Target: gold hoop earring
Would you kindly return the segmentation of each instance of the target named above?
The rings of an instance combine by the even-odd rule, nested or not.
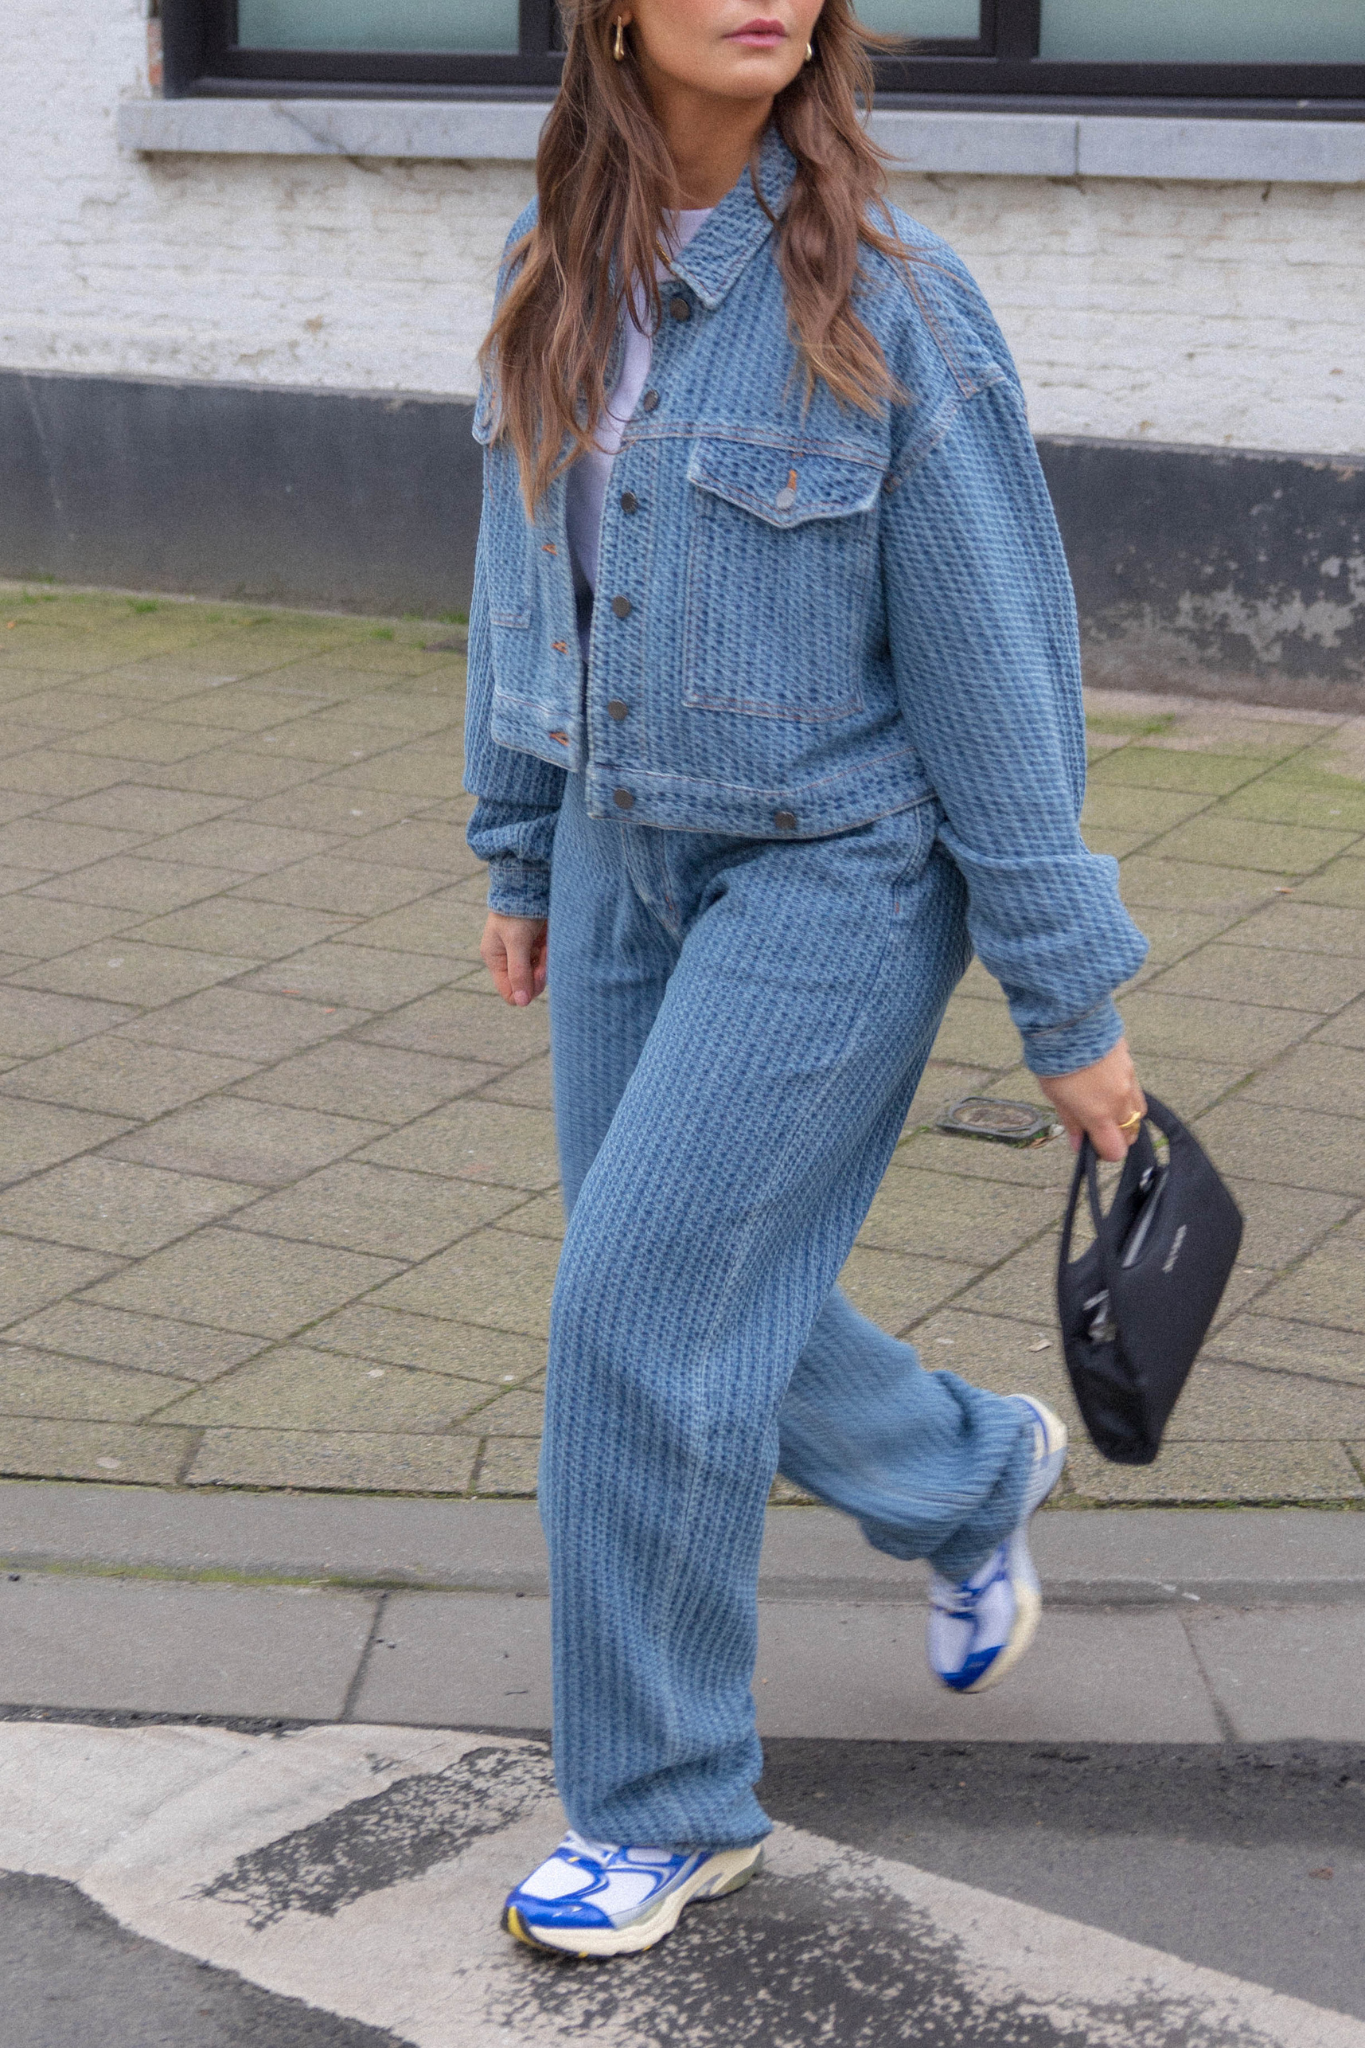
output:
[[[613,47],[613,59],[618,63],[623,62],[625,54],[623,18],[617,17],[615,24],[615,33]]]
[[[805,60],[806,64],[812,62],[814,54],[812,41],[808,41],[806,47]]]

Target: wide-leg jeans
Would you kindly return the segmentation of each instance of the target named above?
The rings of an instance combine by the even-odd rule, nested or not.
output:
[[[936,1371],[852,1309],[835,1284],[894,1149],[949,996],[969,960],[963,880],[937,841],[938,807],[928,802],[835,837],[805,841],[750,841],[588,818],[582,778],[571,778],[555,832],[550,923],[550,992],[555,1100],[568,1226],[553,1302],[540,1498],[551,1563],[556,1774],[570,1823],[592,1839],[682,1847],[753,1843],[770,1826],[752,1790],[762,1766],[751,1691],[764,1508],[775,1471],[856,1518],[878,1549],[965,1576],[1017,1521],[1031,1461],[1032,1425],[1020,1405]]]

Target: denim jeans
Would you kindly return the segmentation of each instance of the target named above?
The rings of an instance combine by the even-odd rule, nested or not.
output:
[[[834,1285],[892,1154],[949,996],[969,960],[963,880],[936,838],[941,814],[931,801],[827,839],[783,842],[725,837],[588,817],[583,778],[571,776],[556,828],[550,918],[550,976],[556,1115],[569,1223],[553,1302],[540,1505],[551,1557],[556,1769],[570,1824],[594,1839],[694,1847],[747,1845],[769,1828],[752,1788],[762,1766],[750,1686],[756,1646],[756,1582],[766,1499],[776,1470],[855,1518],[878,1549],[964,1576],[1016,1522],[1031,1462],[1032,1426],[1024,1409],[945,1372],[924,1372],[915,1351],[856,1314]]]

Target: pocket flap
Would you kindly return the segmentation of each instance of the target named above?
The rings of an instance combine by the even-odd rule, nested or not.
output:
[[[719,438],[698,439],[689,462],[688,477],[691,484],[780,528],[867,511],[876,503],[884,474],[881,463],[787,447],[777,447]]]

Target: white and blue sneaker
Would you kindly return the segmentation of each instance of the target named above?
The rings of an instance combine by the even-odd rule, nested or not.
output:
[[[1019,1396],[1035,1417],[1034,1467],[1017,1527],[969,1578],[955,1583],[935,1574],[931,1577],[928,1652],[930,1668],[945,1686],[962,1693],[980,1693],[997,1684],[1023,1656],[1036,1632],[1041,1613],[1041,1587],[1028,1547],[1028,1522],[1056,1486],[1065,1461],[1068,1439],[1065,1424],[1043,1404],[1031,1396]]]
[[[574,1957],[605,1957],[647,1950],[673,1930],[684,1907],[698,1900],[715,1899],[743,1887],[762,1865],[762,1844],[726,1851],[675,1852],[666,1848],[611,1845],[590,1841],[570,1830],[552,1855],[507,1896],[502,1921],[503,1929],[528,1946]]]

